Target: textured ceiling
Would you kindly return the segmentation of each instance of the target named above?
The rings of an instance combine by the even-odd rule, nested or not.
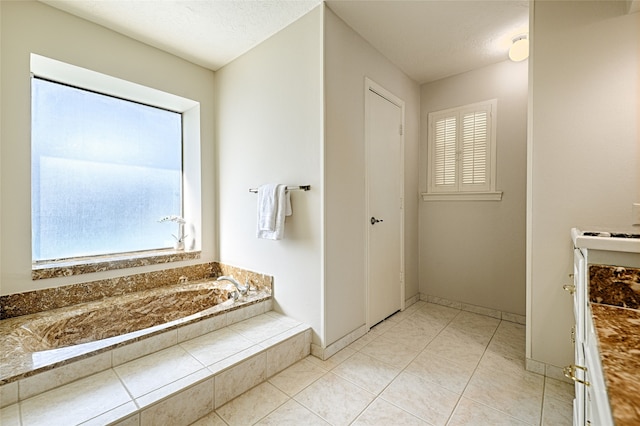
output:
[[[507,52],[513,36],[528,32],[528,0],[522,0],[328,0],[327,6],[377,49],[417,82],[423,83],[502,61],[507,59]],[[213,70],[217,70],[299,18],[321,3],[320,0],[61,0],[39,0],[45,3],[84,18]]]
[[[358,33],[417,82],[424,83],[464,72],[508,59],[508,51],[514,37],[528,32],[529,9],[527,0],[509,0],[441,1],[433,0],[411,1],[351,1],[329,0],[326,4]]]
[[[135,0],[39,0],[42,2],[86,19],[215,71],[246,52],[304,15],[322,2],[320,0]]]

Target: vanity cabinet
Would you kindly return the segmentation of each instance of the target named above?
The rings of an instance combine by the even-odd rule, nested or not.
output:
[[[591,276],[597,277],[598,271],[605,270],[612,271],[621,266],[637,268],[640,263],[640,239],[622,241],[612,238],[599,238],[592,236],[586,236],[579,230],[573,229],[571,233],[574,244],[573,282],[564,285],[564,289],[572,295],[575,323],[571,331],[571,339],[574,345],[574,363],[564,368],[564,374],[573,380],[575,385],[575,398],[573,404],[573,426],[611,426],[615,423],[611,408],[609,396],[602,363],[601,351],[593,312],[601,312],[603,307],[620,310],[621,308],[609,306],[607,301],[601,301],[601,287],[593,287],[594,297],[590,297],[590,287],[595,283],[602,284],[600,277],[590,284]],[[601,331],[602,328],[602,318],[598,317]],[[591,299],[599,301],[591,306]],[[608,283],[613,282],[608,278]]]
[[[589,288],[588,249],[574,248],[574,264],[573,283],[563,287],[573,295],[573,305],[575,324],[572,330],[572,341],[574,345],[574,363],[564,368],[565,375],[574,381],[575,391],[575,398],[573,404],[573,426],[593,425],[605,426],[614,425],[609,406],[598,347],[598,342],[590,309],[588,294]]]

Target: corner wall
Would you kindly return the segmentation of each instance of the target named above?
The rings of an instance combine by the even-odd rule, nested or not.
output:
[[[322,179],[322,10],[320,6],[248,52],[216,72],[216,124],[218,192],[219,253],[221,262],[264,273],[274,276],[274,309],[308,324],[314,329],[314,343],[322,342],[324,333],[321,315],[323,271],[322,264],[323,223],[322,206],[324,189]],[[293,215],[286,218],[284,239],[277,241],[256,239],[257,211],[257,194],[247,191],[266,183],[281,183],[291,185],[311,185],[311,191],[291,191]]]
[[[325,194],[324,214],[325,218],[325,308],[326,345],[330,345],[366,323],[366,296],[365,267],[367,218],[366,218],[364,113],[365,91],[365,77],[368,77],[405,102],[405,248],[405,299],[418,295],[418,196],[419,86],[370,45],[326,7],[324,32],[325,124],[324,168]]]
[[[579,1],[536,1],[532,23],[532,91],[530,105],[532,116],[530,143],[530,187],[528,261],[530,272],[528,279],[528,358],[556,366],[568,365],[574,357],[569,338],[570,328],[573,323],[571,299],[561,286],[569,281],[573,259],[570,229],[575,226],[631,226],[631,203],[640,201],[640,130],[638,126],[640,111],[640,13],[626,15],[625,1]]]
[[[1,1],[0,5],[1,15],[1,99],[0,180],[2,184],[0,200],[2,207],[0,246],[0,263],[2,267],[0,279],[0,294],[4,295],[168,268],[166,264],[146,267],[35,281],[31,281],[31,237],[30,184],[31,176],[30,139],[31,117],[30,92],[30,53],[34,53],[198,101],[201,109],[202,209],[202,259],[195,261],[177,262],[168,267],[175,267],[218,260],[213,242],[215,237],[213,202],[215,187],[213,160],[213,124],[209,117],[213,117],[213,72],[82,19],[35,1]]]
[[[528,61],[517,63],[506,61],[423,85],[421,89],[421,192],[427,192],[427,154],[428,114],[431,112],[497,98],[497,191],[503,191],[502,201],[420,201],[420,293],[500,311],[524,315],[526,302],[525,260],[527,98]]]

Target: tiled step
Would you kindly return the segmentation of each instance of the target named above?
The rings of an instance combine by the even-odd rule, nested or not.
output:
[[[0,411],[0,422],[3,426],[16,425],[156,425],[161,424],[188,425],[306,356],[310,353],[311,327],[275,312],[271,311],[127,362],[112,366],[100,372],[9,405]]]

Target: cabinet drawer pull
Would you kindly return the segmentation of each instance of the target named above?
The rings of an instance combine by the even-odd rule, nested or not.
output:
[[[574,381],[585,385],[586,386],[590,386],[590,385],[589,381],[578,379],[575,375],[576,368],[586,372],[587,371],[586,367],[581,366],[572,364],[563,368],[563,372],[564,376]]]
[[[576,289],[575,285],[571,284],[565,284],[564,286],[563,284],[563,289],[573,295],[575,293]]]

